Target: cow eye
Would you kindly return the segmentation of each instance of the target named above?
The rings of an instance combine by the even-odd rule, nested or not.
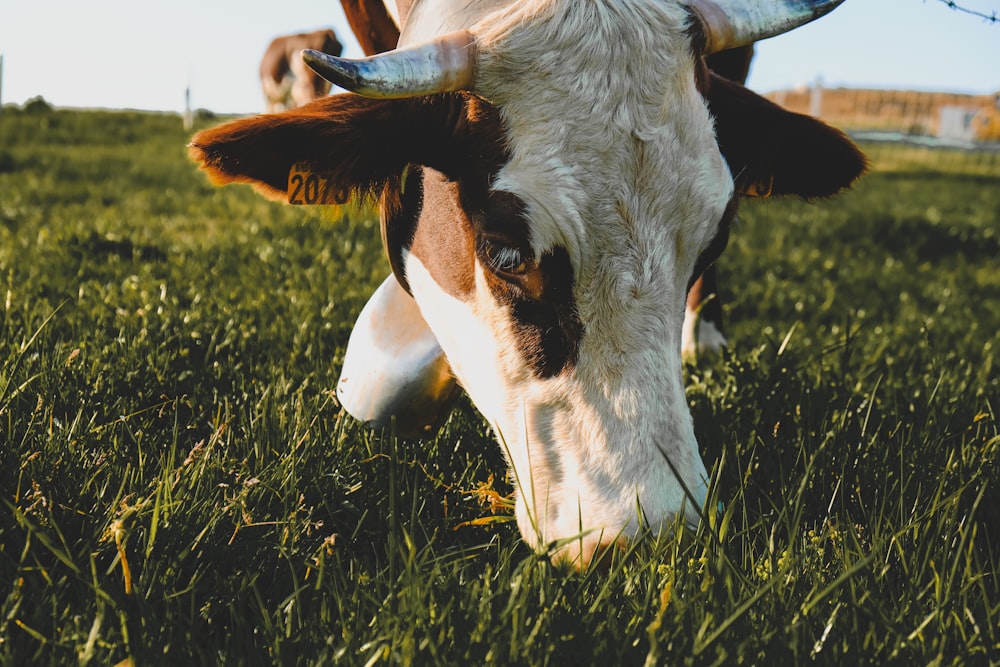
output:
[[[522,253],[519,249],[497,243],[484,238],[481,245],[481,251],[492,270],[498,273],[518,276],[523,274],[528,270],[527,262]]]

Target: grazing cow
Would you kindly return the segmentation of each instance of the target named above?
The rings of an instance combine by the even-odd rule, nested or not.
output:
[[[339,57],[343,48],[332,29],[324,29],[311,32],[280,36],[273,39],[264,53],[260,66],[260,76],[267,112],[276,112],[303,105],[329,93],[331,84],[305,65],[300,55],[303,50],[310,49]]]
[[[789,30],[834,9],[842,0],[781,0],[747,4],[732,0],[419,0],[404,17],[399,50],[353,62],[306,51],[306,61],[335,83],[357,93],[329,97],[288,112],[234,121],[193,136],[190,152],[216,183],[250,183],[267,196],[287,200],[307,173],[338,201],[352,195],[381,197],[383,236],[392,274],[364,309],[349,344],[348,357],[359,376],[343,375],[356,416],[384,423],[393,412],[406,421],[445,402],[454,376],[489,422],[506,454],[517,494],[516,518],[526,542],[582,568],[609,548],[681,516],[693,525],[701,518],[710,480],[698,448],[682,382],[681,339],[687,291],[693,280],[723,251],[738,197],[794,194],[810,199],[830,195],[850,185],[864,171],[865,159],[845,135],[809,117],[790,113],[707,69],[702,57]],[[378,392],[361,398],[350,386]],[[401,387],[421,394],[409,403]]]

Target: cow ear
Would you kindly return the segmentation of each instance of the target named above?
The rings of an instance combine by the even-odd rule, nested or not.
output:
[[[289,173],[293,165],[306,163],[309,170],[324,175],[330,188],[343,198],[352,195],[376,197],[391,179],[398,178],[408,163],[428,164],[454,136],[447,130],[450,109],[456,102],[441,96],[423,98],[379,100],[344,94],[322,98],[297,109],[236,120],[195,134],[189,145],[190,156],[204,169],[215,184],[248,183],[269,198],[283,200],[287,197]]]
[[[842,132],[812,117],[790,112],[736,83],[712,74],[707,97],[710,111],[715,118],[717,141],[733,176],[737,192],[749,196],[797,195],[807,199],[832,195],[852,184],[867,168],[866,158],[857,146]]]

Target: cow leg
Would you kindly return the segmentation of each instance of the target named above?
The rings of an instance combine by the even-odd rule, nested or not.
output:
[[[265,101],[265,108],[268,113],[275,113],[285,110],[286,106],[286,102],[291,89],[291,81],[289,77],[285,77],[280,81],[267,77],[262,79],[262,88]]]
[[[709,266],[695,282],[688,292],[682,338],[682,353],[685,358],[692,359],[703,353],[716,353],[728,345],[723,333],[723,316],[718,291],[716,270],[714,264]]]
[[[457,395],[457,386],[449,364],[435,337],[424,320],[414,300],[399,284],[391,274],[375,292],[360,314],[350,336],[336,393],[343,407],[355,418],[376,427],[389,427],[395,417],[397,433],[402,436],[418,436],[431,431],[447,416],[452,400]]]

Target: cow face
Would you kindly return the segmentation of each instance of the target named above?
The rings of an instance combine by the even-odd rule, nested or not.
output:
[[[381,195],[388,255],[400,288],[410,293],[422,317],[411,326],[426,326],[437,340],[454,375],[491,424],[507,456],[518,495],[517,516],[522,535],[531,545],[583,566],[604,548],[679,516],[696,523],[710,483],[696,441],[682,383],[680,347],[685,295],[695,268],[720,251],[736,192],[823,196],[847,185],[863,170],[863,159],[842,135],[810,119],[786,113],[736,85],[709,76],[700,61],[701,44],[711,41],[688,7],[675,3],[549,1],[514,3],[482,19],[468,38],[475,49],[473,91],[399,99],[329,98],[288,113],[239,121],[196,135],[191,151],[218,182],[250,182],[267,194],[284,197],[289,166],[305,161],[345,191]],[[469,73],[450,78],[465,88]]]

